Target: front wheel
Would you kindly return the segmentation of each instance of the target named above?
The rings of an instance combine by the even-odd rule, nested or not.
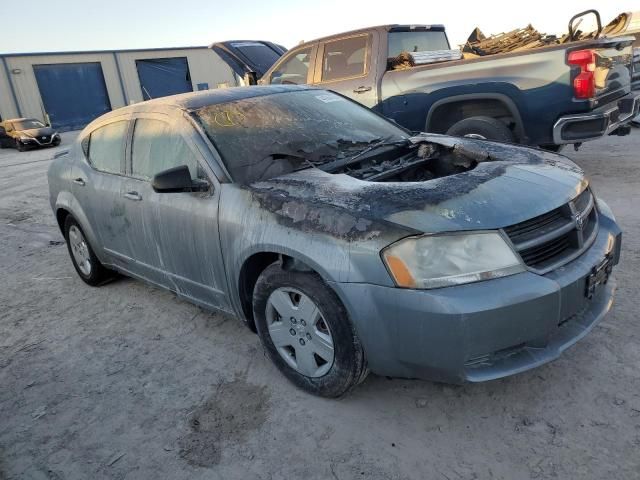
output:
[[[511,143],[515,140],[512,132],[505,124],[498,120],[491,117],[483,116],[476,116],[461,120],[450,127],[446,133],[453,136],[465,137]]]
[[[20,142],[20,141],[16,139],[15,142],[16,149],[20,152],[24,152],[26,149],[25,145]]]
[[[253,296],[254,317],[259,336],[269,356],[283,374],[294,384],[310,393],[327,397],[337,397],[344,394],[364,379],[368,373],[363,349],[343,305],[333,290],[328,287],[317,274],[310,272],[286,271],[277,262],[265,269],[258,279]]]

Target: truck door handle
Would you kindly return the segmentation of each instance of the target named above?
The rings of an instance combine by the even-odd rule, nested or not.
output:
[[[85,186],[86,183],[84,179],[80,177],[77,178],[72,181],[76,184],[81,186]]]
[[[372,90],[372,87],[370,86],[359,86],[352,91],[355,93],[364,93]]]
[[[132,191],[125,193],[124,196],[126,198],[133,201],[141,201],[142,199],[142,197],[138,192]]]

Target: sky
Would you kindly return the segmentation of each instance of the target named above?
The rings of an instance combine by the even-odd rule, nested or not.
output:
[[[363,27],[390,23],[445,24],[451,45],[462,44],[477,25],[486,34],[498,33],[531,24],[543,33],[564,33],[569,19],[575,13],[591,8],[598,8],[605,25],[620,12],[640,10],[640,0],[610,0],[589,4],[579,0],[541,0],[526,2],[488,0],[476,1],[448,1],[360,0],[277,0],[265,1],[243,0],[220,1],[184,0],[58,0],[52,4],[50,0],[31,0],[20,4],[18,16],[4,17],[0,23],[0,53],[127,49],[208,45],[216,41],[239,39],[272,41],[290,48],[302,41]]]

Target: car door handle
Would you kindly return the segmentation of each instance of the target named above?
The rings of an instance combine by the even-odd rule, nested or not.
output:
[[[142,197],[138,192],[132,191],[125,193],[124,196],[126,198],[133,201],[141,201],[142,199]]]
[[[359,86],[352,91],[355,93],[364,93],[372,90],[372,87],[370,86]]]
[[[79,177],[75,179],[74,178],[73,182],[78,185],[83,186],[87,185],[86,184],[85,180],[83,178]]]

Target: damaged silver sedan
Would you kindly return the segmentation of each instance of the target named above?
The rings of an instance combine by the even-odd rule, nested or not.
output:
[[[79,276],[89,285],[101,285],[116,272],[157,284],[203,307],[239,315],[257,333],[274,364],[296,385],[321,396],[340,396],[364,379],[369,370],[381,375],[428,379],[454,383],[483,381],[511,375],[551,361],[586,334],[611,308],[614,286],[609,274],[619,259],[621,234],[608,205],[595,197],[582,171],[565,157],[534,149],[467,138],[411,133],[340,95],[308,87],[283,86],[229,89],[174,96],[133,105],[102,116],[85,128],[69,152],[56,158],[49,171],[50,201]]]

